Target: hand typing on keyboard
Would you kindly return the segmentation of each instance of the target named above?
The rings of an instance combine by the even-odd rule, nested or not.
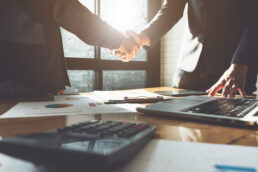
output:
[[[211,87],[211,88],[206,91],[209,95],[210,96],[214,96],[218,91],[222,89],[222,93],[223,97],[235,97],[238,91],[240,93],[241,97],[245,97],[246,96],[245,87],[246,82],[246,78],[248,67],[245,65],[235,64],[231,64],[231,65],[227,71],[222,75],[218,82]]]

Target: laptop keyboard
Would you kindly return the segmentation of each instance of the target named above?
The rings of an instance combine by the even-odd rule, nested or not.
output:
[[[191,112],[196,113],[211,114],[220,115],[234,117],[238,117],[240,118],[245,116],[246,115],[258,106],[257,100],[251,99],[232,99],[224,98],[220,98],[206,103],[188,108],[181,110],[183,112]],[[257,111],[254,115],[254,116],[258,116],[258,112]]]
[[[150,125],[144,124],[140,124],[124,122],[106,121],[86,121],[88,122],[81,123],[74,125],[62,128],[59,128],[57,131],[60,133],[78,134],[83,135],[88,135],[98,137],[112,137],[129,138],[134,136],[151,127]]]

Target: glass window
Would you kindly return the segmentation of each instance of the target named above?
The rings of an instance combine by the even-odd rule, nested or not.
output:
[[[117,29],[123,32],[129,29],[132,30],[136,31],[140,31],[147,23],[147,15],[148,17],[147,8],[147,0],[101,0],[101,18],[106,21]],[[102,48],[101,51],[101,59],[115,60],[119,60],[118,58],[110,53],[108,49]],[[145,50],[141,49],[139,54],[132,60],[137,61],[146,61],[147,59],[147,54]]]
[[[69,94],[81,92],[89,92],[94,90],[95,76],[95,72],[90,70],[68,70],[68,73],[71,84],[71,87],[67,87],[65,91],[66,94]]]
[[[142,62],[133,62],[136,64],[142,63],[141,64],[147,65],[142,68],[138,68],[135,71],[132,63],[126,66],[126,70],[121,69],[116,71],[114,66],[103,66],[105,60],[121,60],[112,54],[108,49],[91,46],[88,45],[82,41],[73,34],[61,28],[62,37],[63,41],[64,53],[67,58],[68,73],[72,87],[66,87],[65,93],[69,94],[81,92],[88,92],[92,91],[96,88],[103,88],[103,90],[117,90],[124,89],[145,88],[149,83],[147,80],[147,71],[144,69],[148,68],[147,57],[147,52],[142,48],[137,56],[137,57],[132,60]],[[148,12],[148,0],[78,0],[92,12],[100,11],[100,17],[114,27],[122,32],[129,30],[139,31],[147,24]],[[96,50],[101,52],[95,54]],[[79,59],[70,59],[74,57]],[[102,81],[98,79],[102,77]],[[106,70],[102,69],[105,67]],[[91,65],[89,69],[89,65]],[[101,9],[94,9],[99,8]]]
[[[111,70],[113,71],[109,71],[105,70],[107,71],[103,71],[103,90],[115,90],[128,89],[141,88],[145,88],[146,86],[146,81],[147,75],[146,71],[136,70],[138,71],[129,71],[125,70],[121,71],[122,70],[117,71]]]
[[[94,47],[88,45],[79,39],[78,37],[62,28],[61,29],[62,37],[63,41],[64,53],[65,57],[69,57],[84,58],[94,58]],[[90,11],[94,13],[94,0],[79,0],[83,5],[87,7]]]

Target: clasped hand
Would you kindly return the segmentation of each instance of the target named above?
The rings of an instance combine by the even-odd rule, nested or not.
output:
[[[142,32],[141,34],[138,34],[133,31],[127,31],[125,34],[125,38],[122,43],[118,49],[112,50],[113,54],[114,54],[121,59],[120,60],[124,62],[128,62],[132,60],[139,52],[141,47],[145,45],[149,44],[149,40],[147,36],[147,35]]]

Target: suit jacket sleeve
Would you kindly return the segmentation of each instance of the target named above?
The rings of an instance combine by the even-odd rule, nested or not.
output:
[[[232,63],[239,64],[244,64],[249,66],[258,65],[257,63],[258,59],[258,22],[257,18],[258,14],[258,1],[256,0],[249,0],[247,2],[246,17],[245,15],[246,22],[242,36],[240,42],[232,60]]]
[[[169,31],[179,20],[183,15],[184,8],[186,3],[186,0],[164,0],[163,6],[152,20],[142,31],[146,33],[148,36],[150,40],[151,44],[151,46],[155,45],[155,43],[159,41],[161,37]]]
[[[57,26],[60,26],[72,33],[88,44],[96,46],[100,46],[113,49],[118,48],[124,38],[123,34],[106,23],[97,16],[93,14],[84,6],[77,0],[14,0],[27,11],[33,16],[34,20],[38,20],[42,23],[48,19],[53,19],[56,23]]]
[[[54,7],[54,17],[59,25],[78,36],[82,40],[87,43],[91,45],[100,46],[112,49],[119,48],[120,45],[124,37],[122,33],[112,27],[102,20],[97,16],[93,14],[86,8],[76,0],[56,0],[56,3]]]

